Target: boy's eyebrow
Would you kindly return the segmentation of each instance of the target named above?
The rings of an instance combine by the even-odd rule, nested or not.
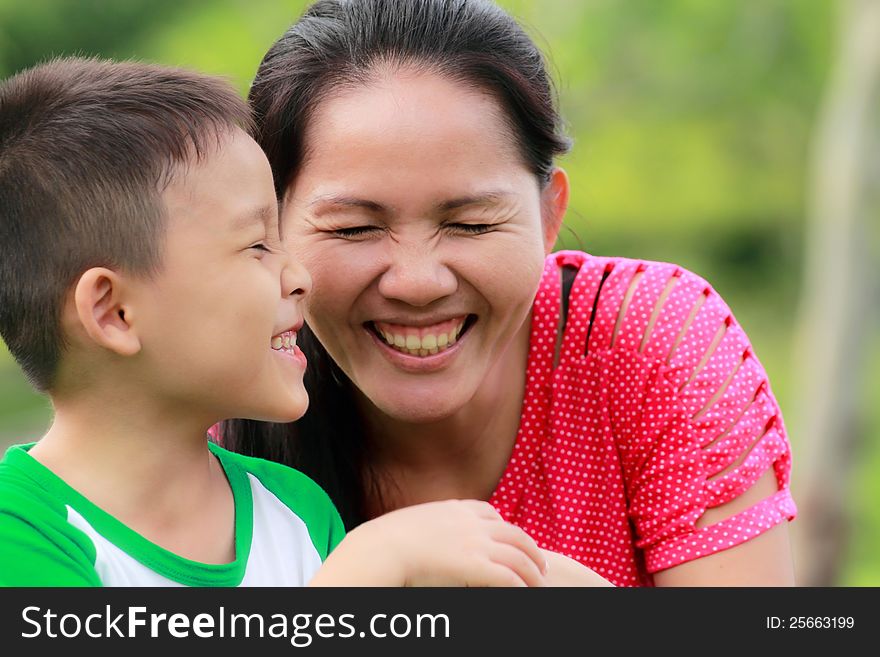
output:
[[[257,224],[263,225],[268,227],[269,223],[275,214],[276,207],[267,205],[253,209],[236,217],[233,223],[233,229],[237,231],[245,229]]]

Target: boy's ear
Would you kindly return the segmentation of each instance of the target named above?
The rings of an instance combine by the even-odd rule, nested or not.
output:
[[[133,312],[125,300],[126,282],[118,273],[104,267],[96,267],[88,270],[79,278],[74,291],[74,303],[78,319],[85,333],[97,344],[120,355],[130,356],[139,352],[141,348],[140,339],[132,328]]]
[[[544,237],[545,256],[552,251],[562,226],[564,217],[568,206],[570,190],[568,176],[562,168],[555,167],[550,175],[550,180],[541,193],[542,220]]]

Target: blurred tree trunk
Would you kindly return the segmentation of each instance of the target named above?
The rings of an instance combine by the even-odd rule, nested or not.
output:
[[[865,357],[873,287],[869,282],[876,269],[870,265],[866,243],[869,218],[877,218],[876,196],[872,206],[871,175],[876,175],[878,154],[869,152],[879,126],[877,107],[880,85],[880,0],[850,0],[842,2],[836,54],[816,132],[810,172],[808,217],[795,358],[795,442],[793,492],[799,507],[799,518],[793,525],[798,584],[804,586],[837,586],[849,535],[853,467],[859,446],[858,386]]]

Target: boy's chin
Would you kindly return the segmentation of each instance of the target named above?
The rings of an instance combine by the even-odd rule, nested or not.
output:
[[[300,398],[291,400],[286,404],[276,406],[270,409],[262,409],[262,413],[253,413],[252,419],[268,422],[279,423],[293,422],[301,418],[305,413],[308,408],[309,403],[307,395]]]

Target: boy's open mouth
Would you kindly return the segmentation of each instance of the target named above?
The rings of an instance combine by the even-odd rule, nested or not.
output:
[[[271,349],[278,351],[282,351],[293,354],[296,349],[296,339],[297,333],[293,330],[287,330],[271,338]]]
[[[427,326],[414,326],[374,321],[368,322],[364,325],[385,343],[395,350],[414,356],[427,357],[444,351],[454,345],[470,328],[477,320],[476,315],[471,315],[457,317]]]

